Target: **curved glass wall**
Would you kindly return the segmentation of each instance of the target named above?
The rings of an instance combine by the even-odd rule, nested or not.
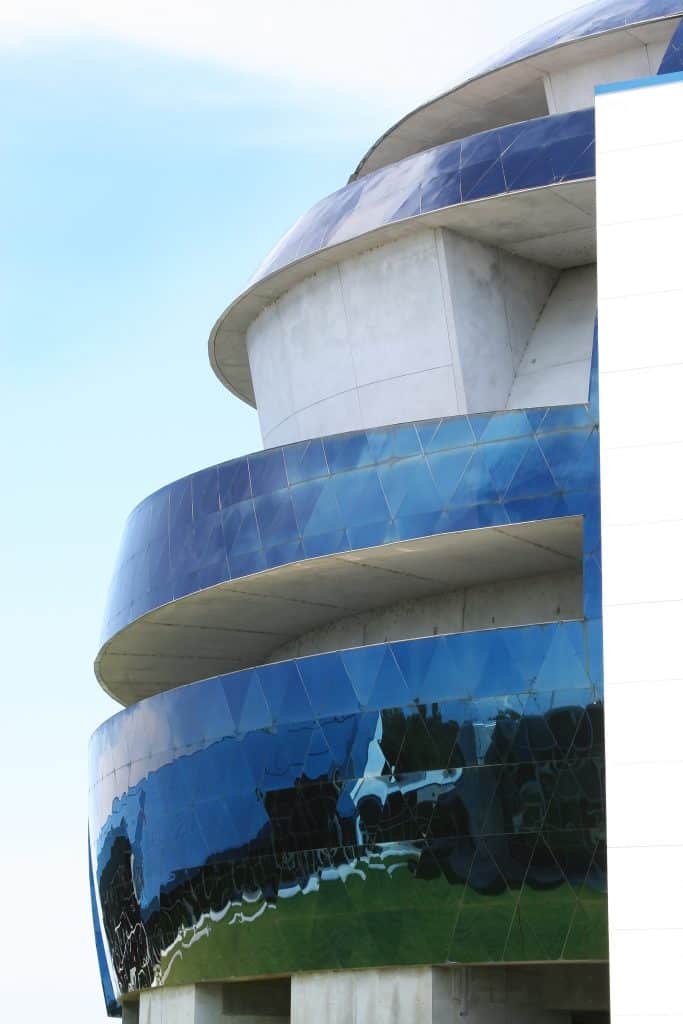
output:
[[[595,403],[447,418],[333,436],[274,448],[203,470],[163,488],[139,504],[127,521],[110,591],[103,632],[103,642],[148,611],[219,583],[304,559],[442,533],[587,513],[597,501],[597,421]]]
[[[458,961],[582,960],[606,957],[605,815],[600,635],[584,621],[403,641],[279,663],[186,686],[138,703],[103,725],[92,740],[91,834],[102,924],[120,992],[155,985],[326,969]]]
[[[419,153],[377,170],[349,184],[319,202],[302,216],[265,259],[250,282],[250,286],[298,259],[394,222],[470,201],[523,190],[591,178],[595,176],[594,131],[594,110],[588,109],[544,117],[487,131]]]

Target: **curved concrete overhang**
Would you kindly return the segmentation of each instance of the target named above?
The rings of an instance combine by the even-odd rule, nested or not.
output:
[[[322,268],[425,227],[443,227],[516,254],[561,269],[595,261],[594,114],[591,109],[543,118],[484,133],[410,157],[347,186],[320,202],[301,218],[270,253],[244,292],[233,301],[216,323],[209,338],[209,357],[215,373],[228,389],[252,406],[256,404],[246,345],[246,330],[262,310],[291,287]]]
[[[587,61],[608,58],[630,47],[667,44],[674,32],[683,11],[681,0],[647,0],[639,2],[616,3],[612,0],[600,0],[554,20],[524,37],[474,71],[465,81],[424,103],[400,119],[371,146],[349,179],[353,181],[411,154],[469,134],[549,113],[543,81],[546,76]]]
[[[595,410],[584,405],[460,417],[337,436],[274,449],[205,470],[159,491],[137,507],[128,522],[110,596],[102,647],[94,667],[100,683],[116,699],[125,704],[181,684],[261,662],[290,639],[320,625],[363,610],[385,606],[406,597],[419,598],[470,585],[576,568],[581,556],[581,519],[596,521],[597,485],[597,440]]]

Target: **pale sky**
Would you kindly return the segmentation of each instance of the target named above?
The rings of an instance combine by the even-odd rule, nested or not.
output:
[[[206,345],[212,324],[277,239],[311,203],[343,184],[373,140],[407,110],[460,79],[467,70],[526,30],[577,5],[565,0],[449,0],[345,0],[344,4],[306,0],[263,0],[259,3],[125,0],[4,0],[0,7],[0,287],[2,302],[0,405],[5,483],[0,513],[0,619],[4,628],[2,795],[4,815],[0,861],[4,926],[0,931],[0,1016],[5,1020],[99,1024],[105,1019],[89,915],[86,846],[86,757],[89,734],[118,707],[100,691],[92,673],[104,598],[125,516],[140,499],[161,485],[203,466],[259,448],[256,415],[221,387],[209,368]]]

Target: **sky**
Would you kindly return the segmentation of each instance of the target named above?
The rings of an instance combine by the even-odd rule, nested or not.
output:
[[[409,109],[458,81],[466,71],[525,31],[576,6],[574,0],[449,0],[345,0],[344,4],[309,0],[150,2],[143,0],[2,0],[0,19],[0,399],[4,499],[0,504],[0,632],[4,654],[0,793],[4,812],[0,846],[3,927],[0,931],[0,1015],[8,1020],[105,1024],[89,913],[86,840],[87,748],[90,733],[119,707],[98,688],[93,671],[106,590],[125,516],[143,496],[183,474],[261,448],[256,413],[227,392],[212,374],[206,353],[210,328],[281,234],[315,201],[342,185],[374,139]]]

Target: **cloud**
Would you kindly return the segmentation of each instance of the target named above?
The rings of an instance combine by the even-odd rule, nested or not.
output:
[[[487,0],[475,6],[464,0],[349,0],[342,2],[309,0],[113,0],[6,0],[0,7],[0,46],[17,47],[76,38],[116,40],[183,58],[207,61],[235,71],[274,78],[300,88],[322,88],[349,93],[418,100],[444,89],[462,77],[464,70],[533,25],[575,6],[574,0],[520,0],[513,6],[506,0]]]

